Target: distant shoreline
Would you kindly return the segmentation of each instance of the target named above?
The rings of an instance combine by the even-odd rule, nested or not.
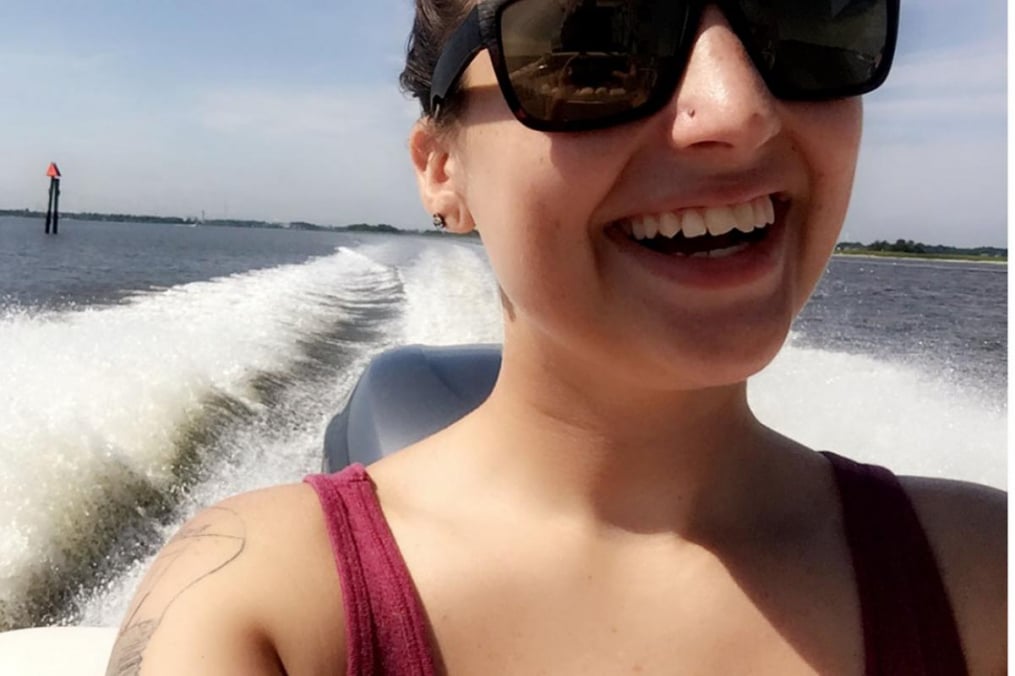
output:
[[[205,219],[127,214],[108,214],[84,212],[61,212],[60,221],[127,223],[203,227],[226,227],[352,233],[370,233],[394,235],[439,235],[446,234],[435,230],[428,231],[408,230],[385,224],[369,224],[361,223],[338,226],[332,225],[322,225],[303,221],[283,222],[269,222],[245,219]],[[0,217],[12,217],[45,219],[46,213],[26,209],[22,210],[0,209]]]
[[[231,227],[355,233],[380,233],[392,235],[418,235],[441,236],[449,234],[435,230],[408,230],[385,224],[369,224],[361,223],[338,226],[317,224],[303,221],[283,222],[271,222],[243,219],[207,219],[127,214],[111,214],[84,212],[61,212],[61,220],[176,225],[199,227]],[[1007,264],[1007,249],[996,247],[963,248],[898,241],[894,244],[876,242],[869,246],[854,242],[838,244],[832,255],[839,256],[899,259],[914,259],[961,262],[978,262],[1000,264]],[[0,217],[45,218],[46,213],[26,209],[18,210],[0,209]],[[927,251],[893,250],[889,247],[922,248]],[[472,232],[467,237],[479,238],[478,232]]]
[[[83,212],[62,212],[60,216],[61,220],[100,222],[112,222],[146,224],[158,224],[221,227],[221,226],[254,228],[275,229],[337,231],[363,231],[395,233],[408,232],[386,224],[353,224],[341,226],[323,225],[303,221],[281,222],[270,222],[248,219],[203,219],[188,217],[168,217],[138,214],[114,214]],[[0,216],[43,219],[47,213],[27,209],[19,210],[8,210],[0,209]]]
[[[867,259],[892,260],[926,260],[942,262],[950,262],[985,263],[999,265],[1007,265],[1007,257],[965,254],[928,254],[893,252],[861,251],[835,251],[832,257],[843,257]]]

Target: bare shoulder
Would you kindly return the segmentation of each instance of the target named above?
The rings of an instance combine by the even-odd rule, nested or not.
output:
[[[903,476],[902,482],[913,503],[933,548],[954,608],[972,674],[1006,674],[1007,603],[1007,493],[996,489],[966,482]]]
[[[202,673],[296,674],[333,672],[344,654],[344,624],[340,591],[322,514],[311,487],[291,484],[232,497],[202,511],[184,524],[158,555],[138,589],[122,624],[107,673],[122,676],[139,674]]]
[[[958,574],[967,571],[978,573],[975,577],[982,585],[991,582],[1004,583],[1006,568],[1007,518],[1007,494],[995,488],[959,481],[918,477],[901,477],[902,484],[910,497],[944,570]],[[988,573],[998,573],[994,580],[985,579]]]

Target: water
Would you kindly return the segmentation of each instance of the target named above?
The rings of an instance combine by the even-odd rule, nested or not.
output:
[[[138,291],[163,289],[171,286],[290,263],[300,263],[350,239],[337,233],[301,231],[295,238],[291,232],[267,229],[197,228],[158,225],[68,221],[58,237],[41,237],[42,220],[0,217],[0,305],[22,305],[36,308],[59,309],[115,303]]]
[[[365,360],[390,345],[411,342],[438,344],[499,341],[501,335],[496,286],[481,248],[471,243],[419,237],[354,236],[331,233],[64,222],[59,238],[45,238],[39,221],[0,218],[0,390],[7,415],[0,419],[0,629],[51,623],[117,625],[133,590],[156,548],[196,509],[238,492],[298,479],[319,468],[324,426],[341,406]],[[955,477],[1005,487],[1006,266],[836,258],[781,355],[751,386],[752,403],[764,421],[806,443],[889,466],[899,472]]]

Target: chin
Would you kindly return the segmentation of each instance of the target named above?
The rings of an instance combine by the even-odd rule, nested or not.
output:
[[[664,343],[665,347],[653,350],[647,346],[642,347],[642,356],[654,353],[654,358],[642,361],[630,370],[632,382],[637,385],[651,384],[655,388],[670,390],[702,389],[729,386],[744,382],[767,367],[781,350],[788,336],[790,322],[769,322],[769,323],[725,331],[703,331]],[[622,360],[629,362],[633,355],[629,349]],[[618,363],[622,363],[618,355]]]
[[[670,365],[671,384],[676,384],[681,389],[701,389],[725,387],[742,383],[757,374],[770,364],[780,350],[781,346],[765,351],[753,350],[736,354],[684,355],[683,364],[674,363]]]

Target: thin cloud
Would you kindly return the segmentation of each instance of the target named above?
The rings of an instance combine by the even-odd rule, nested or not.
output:
[[[925,137],[935,137],[945,130],[955,134],[957,124],[967,124],[966,133],[983,133],[981,126],[986,122],[994,122],[991,131],[1002,137],[1006,106],[1004,49],[989,45],[971,45],[930,54],[897,63],[884,89],[870,96],[866,103],[868,126],[875,133],[883,132],[883,141],[891,141],[890,135],[902,128]]]
[[[955,245],[1006,245],[1006,107],[1005,56],[1003,43],[988,41],[905,55],[897,62],[886,86],[865,100],[865,132],[852,208],[843,236],[850,240],[903,239]]]

